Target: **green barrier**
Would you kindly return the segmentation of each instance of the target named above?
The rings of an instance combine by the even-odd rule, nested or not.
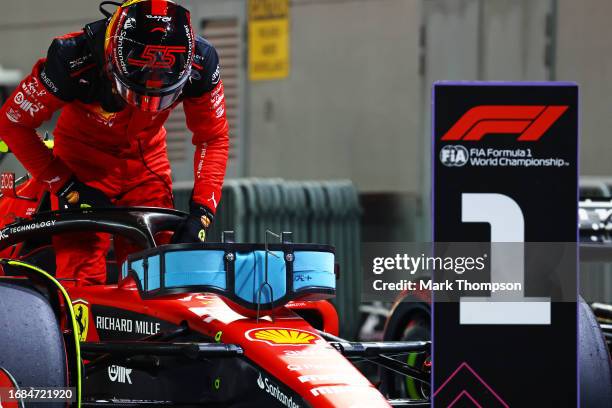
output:
[[[320,182],[305,182],[303,185],[305,190],[307,202],[307,207],[309,211],[308,217],[309,227],[309,231],[308,238],[310,242],[326,243],[329,241],[327,225],[329,214],[329,207],[327,204],[327,198]]]
[[[256,227],[255,236],[262,237],[261,232],[265,232],[268,229],[276,233],[281,232],[281,227],[285,212],[284,210],[285,206],[282,197],[283,199],[281,188],[282,180],[278,179],[257,179],[252,182],[258,205],[258,212],[255,222]]]
[[[341,336],[352,339],[358,331],[362,280],[361,275],[361,210],[357,190],[349,180],[331,181],[287,181],[280,179],[247,178],[227,180],[224,185],[221,201],[211,230],[208,235],[210,240],[216,241],[220,240],[222,231],[234,230],[236,242],[263,242],[267,228],[276,233],[287,231],[293,232],[293,242],[310,242],[333,245],[336,249],[336,261],[340,266],[340,279],[337,283],[337,295],[334,302],[341,320]],[[175,192],[175,201],[178,209],[187,210],[190,192],[190,187],[188,191],[179,188]],[[268,236],[270,243],[275,239]]]
[[[336,246],[336,258],[341,266],[341,278],[338,283],[338,292],[343,294],[337,298],[337,309],[342,311],[343,320],[347,323],[342,329],[347,337],[354,333],[358,330],[359,316],[358,306],[361,295],[361,280],[360,258],[354,254],[360,254],[360,211],[358,195],[354,187],[350,181],[331,181],[322,183],[324,190],[328,198],[329,210],[329,218],[328,222],[329,234],[328,240]]]
[[[257,242],[263,240],[262,235],[258,235],[259,226],[257,221],[259,216],[260,210],[254,185],[253,184],[253,180],[242,180],[241,185],[242,193],[245,198],[246,214],[245,222],[241,225],[236,225],[235,228],[245,228],[245,242]]]
[[[228,180],[225,184],[222,193],[222,197],[221,202],[224,204],[219,206],[213,225],[209,234],[210,239],[216,241],[221,241],[221,233],[225,230],[231,230],[235,231],[235,239],[239,242],[246,242],[246,237],[245,235],[247,231],[243,228],[239,228],[245,223],[247,216],[247,206],[245,202],[245,198],[243,193],[242,182],[239,180]]]
[[[307,201],[306,194],[300,182],[286,181],[281,186],[285,208],[284,219],[282,223],[282,227],[284,231],[289,231],[293,232],[295,242],[307,242],[309,225],[308,220],[309,214],[309,210],[307,206]]]

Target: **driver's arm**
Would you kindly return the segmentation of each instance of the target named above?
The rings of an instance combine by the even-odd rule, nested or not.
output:
[[[229,143],[229,129],[226,117],[223,83],[220,78],[219,63],[216,51],[209,43],[198,44],[199,49],[194,63],[195,77],[186,90],[186,97],[183,103],[188,128],[193,132],[192,142],[196,147],[194,158],[194,186],[191,206],[194,211],[198,207],[205,207],[214,215],[221,197],[221,190],[224,180],[228,157]]]
[[[53,193],[57,193],[59,189],[65,185],[70,178],[72,174],[68,167],[47,148],[37,134],[36,129],[44,122],[50,119],[53,113],[72,99],[70,94],[71,88],[70,78],[61,55],[59,40],[54,40],[49,49],[47,57],[39,60],[34,66],[31,73],[22,81],[4,104],[0,110],[0,139],[4,140],[16,157],[31,174],[36,179],[42,182]]]

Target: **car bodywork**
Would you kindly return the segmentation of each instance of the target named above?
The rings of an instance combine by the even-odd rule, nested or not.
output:
[[[186,287],[151,295],[133,273],[121,275],[118,282],[95,286],[82,286],[70,281],[59,282],[65,295],[56,302],[66,314],[62,326],[67,333],[78,337],[76,351],[68,356],[83,362],[83,374],[72,369],[70,385],[82,384],[81,406],[129,405],[133,406],[168,405],[321,407],[429,406],[428,399],[389,401],[352,363],[354,359],[371,362],[428,384],[431,374],[425,369],[415,368],[392,357],[398,354],[410,352],[429,353],[429,342],[356,343],[337,338],[339,320],[334,308],[328,300],[294,299],[284,298],[282,303],[267,311],[259,311],[252,307],[250,316],[239,312],[227,295]],[[11,260],[4,263],[4,281],[17,281],[24,275],[34,280],[55,280],[43,270],[24,263],[29,261],[43,268],[52,258],[52,249],[48,242],[50,235],[76,231],[102,231],[124,236],[149,251],[156,251],[156,232],[173,230],[184,217],[184,213],[172,210],[145,208],[44,212],[46,194],[31,180],[15,188],[13,197],[5,196],[0,202],[0,213],[7,215],[0,240],[0,255]],[[277,245],[292,249],[296,244],[287,241]],[[242,245],[228,242],[222,244],[230,247]]]

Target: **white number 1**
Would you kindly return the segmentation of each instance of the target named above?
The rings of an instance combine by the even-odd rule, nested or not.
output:
[[[492,193],[463,193],[462,198],[462,222],[469,223],[489,223],[492,244],[490,258],[491,282],[508,283],[520,283],[524,289],[524,218],[520,206],[511,198],[505,195]],[[524,296],[524,290],[508,292],[494,292],[488,297],[460,297],[460,324],[471,325],[475,324],[494,325],[523,324],[528,325],[549,325],[551,321],[550,298],[528,298]]]

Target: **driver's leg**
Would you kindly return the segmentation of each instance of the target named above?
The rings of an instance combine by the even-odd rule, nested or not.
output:
[[[52,243],[56,257],[56,276],[60,279],[66,279],[65,284],[79,286],[98,285],[106,283],[106,258],[110,245],[110,234],[91,232],[76,232],[52,236]],[[93,181],[88,183],[110,195],[114,193],[108,189],[105,183]],[[59,207],[57,197],[52,194],[51,199],[52,209],[56,211]]]
[[[53,236],[52,241],[56,254],[56,276],[60,279],[68,279],[68,281],[62,282],[70,286],[70,280],[76,280],[75,285],[80,286],[95,285],[104,284],[106,280],[106,255],[110,246],[110,235],[105,233],[79,232],[81,233],[69,233]]]
[[[141,180],[133,184],[130,189],[118,198],[116,202],[116,206],[138,206],[168,208],[174,208],[172,193],[172,183],[170,169],[170,165],[163,150],[163,154],[151,155],[147,158],[148,169],[139,161],[130,162],[130,170],[135,173],[139,173],[141,177],[135,177],[134,180]],[[115,255],[118,267],[122,264],[130,253],[136,252],[143,249],[134,245],[124,238],[119,236],[114,236],[114,243]],[[172,234],[169,232],[159,234],[155,238],[158,244],[169,243]]]

